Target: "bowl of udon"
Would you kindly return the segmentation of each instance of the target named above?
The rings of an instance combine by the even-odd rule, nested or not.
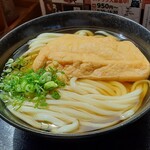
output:
[[[150,108],[150,98],[149,89],[150,83],[149,79],[150,71],[150,32],[139,24],[129,19],[113,14],[95,11],[68,11],[46,15],[32,20],[16,28],[0,39],[0,68],[1,72],[0,83],[0,104],[1,118],[17,128],[44,136],[62,138],[69,137],[87,137],[92,135],[96,135],[112,131],[135,121],[146,113]]]

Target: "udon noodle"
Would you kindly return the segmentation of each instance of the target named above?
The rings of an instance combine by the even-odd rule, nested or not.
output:
[[[46,99],[47,107],[35,107],[34,102],[30,101],[24,101],[21,106],[17,109],[10,103],[8,103],[7,107],[11,112],[13,114],[28,124],[36,128],[48,131],[55,133],[76,133],[90,131],[105,128],[116,124],[132,116],[138,110],[141,105],[148,90],[149,86],[149,80],[146,79],[133,82],[108,81],[102,80],[95,80],[83,78],[72,77],[67,80],[66,85],[57,89],[60,95],[61,95],[60,99],[56,100],[49,94],[46,95]],[[28,42],[29,46],[29,50],[23,54],[23,57],[31,62],[33,62],[42,47],[43,47],[51,40],[55,38],[59,37],[63,35],[62,33],[43,33],[34,39]],[[75,33],[76,34],[87,36],[102,36],[100,35],[95,35],[91,31],[85,30],[81,30]],[[32,63],[27,67],[30,68]]]

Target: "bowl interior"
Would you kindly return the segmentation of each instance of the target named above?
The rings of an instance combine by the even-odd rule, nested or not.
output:
[[[150,62],[150,32],[146,29],[140,25],[130,20],[120,16],[112,14],[100,12],[86,11],[70,11],[66,12],[48,15],[34,19],[20,26],[13,30],[5,36],[0,40],[0,61],[1,59],[0,68],[1,73],[5,64],[9,57],[16,57],[20,56],[23,52],[27,50],[26,42],[35,37],[41,33],[46,32],[54,32],[73,33],[80,29],[88,29],[92,31],[102,30],[109,31],[119,35],[122,35],[133,41],[140,49]],[[145,99],[143,104],[137,112],[133,116],[126,120],[113,126],[99,130],[92,131],[84,133],[72,134],[54,134],[33,128],[27,124],[17,118],[9,112],[2,101],[0,99],[0,108],[1,117],[8,122],[14,126],[21,129],[35,133],[47,136],[56,137],[81,137],[93,135],[102,133],[116,129],[133,121],[137,119],[147,112],[150,108],[150,89]]]

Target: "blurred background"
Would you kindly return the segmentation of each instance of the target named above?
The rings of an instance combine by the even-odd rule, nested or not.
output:
[[[55,13],[63,11],[74,10],[72,11],[81,10],[86,10],[103,11],[121,15],[122,16],[129,18],[141,24],[150,30],[150,0],[0,0],[0,37],[1,37],[8,32],[19,25],[27,21],[40,16],[52,13]]]

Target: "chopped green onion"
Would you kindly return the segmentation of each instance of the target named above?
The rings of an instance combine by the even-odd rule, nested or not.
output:
[[[65,83],[59,79],[57,73],[61,73],[61,72],[55,69],[50,67],[48,70],[43,69],[45,68],[40,69],[36,72],[31,69],[27,70],[21,71],[25,64],[24,58],[20,58],[15,61],[13,59],[9,59],[7,63],[6,64],[4,73],[2,73],[2,77],[0,79],[0,98],[4,100],[4,102],[6,102],[10,103],[14,106],[17,106],[17,109],[20,108],[24,101],[34,102],[36,108],[37,107],[42,107],[47,106],[46,99],[46,95],[49,94],[55,99],[59,99],[60,98],[60,94],[58,93],[57,88],[64,86],[65,86]]]
[[[50,72],[46,72],[40,77],[39,81],[42,85],[43,84],[49,81],[51,81],[52,77],[52,74]]]
[[[53,91],[51,94],[52,98],[56,99],[60,99],[60,95],[57,91]]]
[[[53,90],[53,89],[58,87],[57,83],[54,82],[54,81],[50,81],[44,84],[44,89],[47,90]]]
[[[28,84],[25,86],[25,90],[30,93],[34,93],[35,92],[35,88],[33,84]]]

